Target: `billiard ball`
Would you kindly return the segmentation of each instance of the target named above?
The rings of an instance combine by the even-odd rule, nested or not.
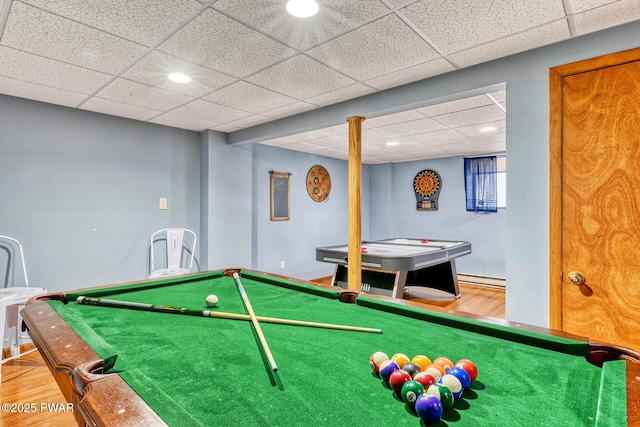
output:
[[[432,364],[432,365],[427,366],[423,372],[425,372],[433,376],[437,382],[439,380],[441,376],[445,374],[444,370],[441,366]]]
[[[408,362],[401,368],[406,371],[410,374],[412,378],[418,373],[422,370],[421,369],[420,366],[412,362]]]
[[[412,408],[413,408],[417,399],[420,395],[424,393],[425,389],[423,385],[416,381],[410,380],[403,384],[400,393],[402,400],[406,403]]]
[[[399,353],[397,353],[392,356],[391,357],[392,360],[393,358],[401,369],[405,364],[410,362],[409,358],[405,354]]]
[[[380,366],[379,373],[380,378],[387,384],[391,375],[396,370],[400,369],[396,362],[392,360],[387,360],[383,362]]]
[[[401,389],[404,384],[412,379],[410,374],[402,369],[398,369],[391,373],[389,380],[389,384],[392,390],[397,393],[400,393]]]
[[[209,307],[214,307],[217,305],[218,301],[218,297],[215,295],[211,294],[206,297],[206,306]]]
[[[431,374],[424,372],[420,372],[415,375],[413,379],[423,385],[424,388],[426,389],[437,381]]]
[[[452,361],[445,357],[437,357],[433,362],[434,366],[435,365],[441,366],[444,370],[446,374],[450,369],[454,367],[454,365]]]
[[[373,353],[370,358],[370,365],[373,371],[376,375],[379,375],[379,372],[380,366],[384,361],[389,360],[389,357],[383,352],[378,351]]]
[[[457,362],[455,366],[463,369],[469,374],[471,381],[472,382],[476,380],[477,379],[478,371],[476,365],[471,361],[467,359],[462,359]]]
[[[450,375],[457,377],[460,381],[464,390],[470,388],[471,380],[469,374],[463,369],[459,367],[455,367],[451,369],[450,369],[448,373]]]
[[[463,389],[462,384],[458,378],[453,375],[445,374],[438,381],[438,383],[447,386],[451,391],[455,399],[459,399],[463,393]]]
[[[424,370],[427,366],[432,364],[431,360],[426,356],[422,355],[417,355],[412,358],[411,362],[416,364],[421,367],[421,371],[425,371]]]
[[[417,399],[415,405],[415,412],[426,425],[429,425],[437,422],[441,419],[443,412],[443,407],[441,401],[435,396],[427,394],[421,394]]]
[[[453,406],[455,400],[453,394],[446,385],[440,384],[432,384],[426,391],[427,394],[433,395],[437,397],[441,402],[444,408],[449,408]]]

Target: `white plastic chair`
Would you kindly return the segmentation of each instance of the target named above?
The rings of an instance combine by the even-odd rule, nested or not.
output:
[[[195,256],[196,241],[197,239],[195,232],[184,228],[168,228],[157,231],[152,234],[150,242],[150,261],[149,278],[154,278],[183,275],[191,272]],[[166,262],[157,261],[155,246],[161,246],[162,241],[166,241],[166,250],[161,252]]]
[[[0,356],[0,369],[2,364],[37,350],[35,348],[20,354],[19,339],[29,337],[19,337],[19,331],[20,319],[19,310],[31,297],[47,293],[47,288],[35,288],[29,287],[23,249],[19,241],[13,238],[0,235],[0,260],[6,256],[6,263],[0,263],[0,273],[5,265],[3,286],[0,290],[0,329],[2,336],[3,349],[6,331],[9,339],[10,357],[3,358],[4,350]],[[16,286],[16,276],[22,275],[24,286]],[[2,377],[0,370],[0,383]]]

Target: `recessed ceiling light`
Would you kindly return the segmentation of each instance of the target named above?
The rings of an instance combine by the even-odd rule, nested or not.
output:
[[[387,146],[396,146],[400,144],[396,141],[391,141],[386,143]]]
[[[313,0],[289,0],[287,3],[286,8],[289,13],[294,16],[304,18],[312,16],[316,14],[319,8],[317,2]]]
[[[497,127],[491,126],[487,127],[484,127],[479,130],[482,132],[488,132],[492,131],[497,130]]]
[[[190,77],[182,73],[173,73],[168,75],[169,79],[175,82],[182,83],[188,83],[192,80],[191,79]]]

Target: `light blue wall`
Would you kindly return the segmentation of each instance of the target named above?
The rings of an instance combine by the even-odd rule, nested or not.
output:
[[[207,252],[206,263],[203,267],[210,270],[234,267],[250,267],[252,263],[252,153],[250,147],[238,147],[227,145],[226,134],[210,131],[201,133],[202,155],[207,164],[207,174],[202,177],[207,186],[202,192],[203,203],[201,215],[202,221],[207,226],[206,233],[203,233],[201,249]]]
[[[506,211],[502,209],[496,214],[476,214],[466,211],[463,163],[463,157],[449,158],[371,166],[371,177],[380,175],[385,178],[375,178],[382,187],[386,184],[388,195],[378,198],[372,197],[370,212],[376,212],[375,222],[371,223],[372,238],[379,239],[397,237],[405,237],[470,241],[472,245],[472,254],[459,258],[456,262],[458,272],[463,273],[500,277],[505,277],[506,241]],[[442,184],[439,199],[439,209],[435,211],[417,211],[413,184],[414,177],[424,169],[433,169],[441,176]]]
[[[348,209],[347,162],[340,160],[307,154],[289,150],[255,144],[253,148],[253,190],[254,220],[253,265],[256,269],[305,279],[327,276],[333,273],[334,265],[315,261],[315,247],[342,244],[348,242]],[[290,221],[270,221],[270,170],[291,173],[290,182]],[[306,176],[310,168],[317,164],[324,166],[330,174],[332,182],[332,190],[327,201],[319,203],[312,200],[306,191]],[[368,188],[368,167],[363,167],[362,207],[362,237],[367,239],[369,227],[368,210],[369,205]],[[280,261],[285,261],[285,269],[280,271]]]
[[[53,291],[143,279],[146,275],[148,241],[152,231],[169,226],[184,226],[199,232],[200,207],[199,164],[199,146],[197,133],[82,111],[0,95],[0,233],[17,238],[23,244],[31,286],[44,286]],[[158,210],[159,197],[168,198],[168,210]]]

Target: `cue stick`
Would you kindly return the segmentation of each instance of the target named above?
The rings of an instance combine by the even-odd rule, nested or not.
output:
[[[193,316],[219,318],[225,319],[249,321],[251,320],[249,315],[215,311],[173,307],[169,306],[106,299],[81,296],[75,301],[80,304],[118,308],[133,309],[145,311],[151,311],[163,313],[189,315]],[[269,317],[255,316],[259,322],[310,327],[372,333],[382,333],[382,329],[353,326],[304,321]]]
[[[270,349],[266,340],[263,334],[260,326],[247,295],[242,284],[238,273],[234,271],[233,276],[239,292],[250,317],[261,344],[273,371],[276,372],[278,369],[277,365],[271,353]]]

